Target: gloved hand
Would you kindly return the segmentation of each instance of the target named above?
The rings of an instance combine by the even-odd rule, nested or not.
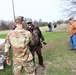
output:
[[[47,44],[45,41],[41,42],[45,45]]]

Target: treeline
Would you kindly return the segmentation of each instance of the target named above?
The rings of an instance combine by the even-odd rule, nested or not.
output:
[[[0,20],[0,30],[10,30],[14,28],[15,24],[13,21],[8,21]],[[34,26],[35,25],[42,26],[48,26],[48,22],[42,22],[40,19],[39,22],[35,20],[36,21],[33,21]],[[53,21],[58,25],[59,25],[63,23],[68,23],[68,21],[58,20],[57,22]],[[28,27],[27,26],[26,22],[25,21],[24,28]],[[52,24],[54,23],[52,22],[51,22]]]
[[[8,21],[0,20],[0,30],[6,30],[13,29],[15,25],[16,24],[12,21]]]

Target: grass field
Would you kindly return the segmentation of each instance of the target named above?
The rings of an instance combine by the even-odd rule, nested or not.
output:
[[[45,74],[38,74],[41,75],[76,75],[76,52],[74,51],[70,51],[69,48],[69,37],[67,32],[43,32],[43,34],[47,43],[48,44],[44,46],[43,44],[43,48],[42,51],[44,59],[44,64],[46,65],[45,72],[44,70]],[[7,66],[5,63],[5,69],[1,71],[0,70],[0,75],[13,75],[12,70],[12,64],[11,66]],[[0,34],[0,38],[5,38],[6,34]],[[37,60],[36,63],[37,65],[38,63],[38,62]],[[36,61],[37,59],[37,55],[36,57]]]
[[[42,50],[42,51],[44,59],[44,63],[46,67],[45,70],[42,70],[41,69],[37,72],[39,72],[37,75],[76,75],[76,52],[74,51],[70,51],[69,48],[69,38],[67,30],[68,30],[68,26],[66,25],[61,25],[63,26],[58,26],[57,28],[58,32],[44,32],[44,31],[49,29],[47,27],[43,27],[39,28],[43,31],[43,34],[47,43],[48,44],[44,46],[44,44]],[[6,66],[8,65],[4,64],[5,66],[5,69],[1,71],[0,70],[0,75],[13,75],[12,69],[12,65],[10,66]],[[1,31],[0,36],[0,38],[5,38],[7,33],[10,31]],[[38,64],[37,55],[36,57],[36,64]],[[42,71],[44,72],[42,73],[41,73]],[[11,56],[11,53],[10,54]]]

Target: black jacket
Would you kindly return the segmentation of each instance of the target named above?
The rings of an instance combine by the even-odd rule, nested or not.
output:
[[[42,47],[41,41],[44,41],[44,38],[41,31],[38,26],[31,25],[33,26],[31,28],[27,27],[26,29],[32,33],[34,29],[37,29],[39,33],[38,35],[39,39],[38,46],[41,46]]]

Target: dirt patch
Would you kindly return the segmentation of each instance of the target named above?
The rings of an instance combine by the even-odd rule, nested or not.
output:
[[[46,70],[45,72],[46,69],[41,68],[43,67],[38,67],[36,70],[36,75],[46,75]]]
[[[40,66],[36,65],[36,75],[48,75],[47,71],[46,71],[48,67],[52,65],[54,63],[50,62],[46,62],[48,61],[44,62],[44,63],[46,67],[47,68],[43,68]]]

